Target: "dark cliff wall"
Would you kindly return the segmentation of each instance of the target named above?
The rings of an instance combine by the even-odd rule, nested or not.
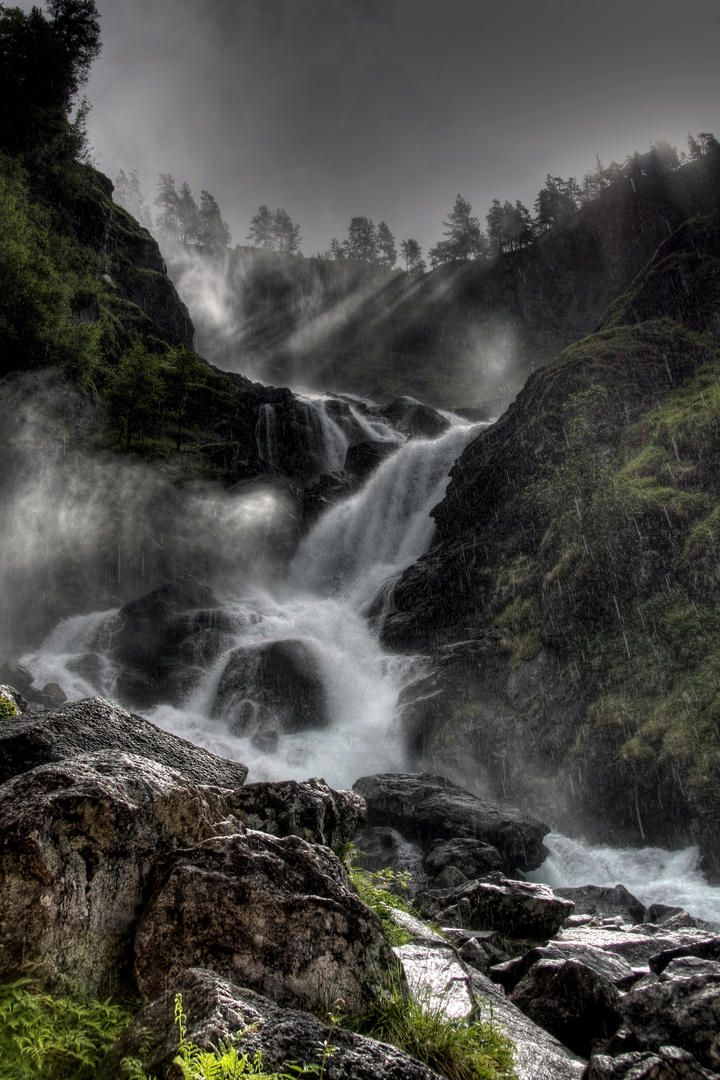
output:
[[[505,415],[469,447],[454,468],[445,499],[433,512],[438,526],[436,546],[400,578],[383,633],[389,646],[435,651],[431,674],[404,695],[402,715],[409,744],[417,760],[441,762],[458,776],[481,775],[496,792],[528,803],[563,825],[609,838],[678,844],[698,839],[714,871],[719,873],[720,737],[715,718],[720,553],[714,525],[720,516],[718,392],[720,325],[720,214],[689,222],[667,239],[627,292],[610,307],[598,331],[569,349],[531,379]]]

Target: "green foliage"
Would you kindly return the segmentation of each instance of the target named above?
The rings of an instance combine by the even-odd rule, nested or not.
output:
[[[99,357],[99,327],[78,317],[81,309],[93,308],[99,292],[96,276],[97,260],[93,254],[73,243],[54,229],[50,213],[31,199],[25,174],[12,160],[0,154],[0,349],[7,369],[56,365],[80,382],[93,376]]]
[[[217,1050],[205,1051],[187,1039],[187,1017],[183,1010],[182,996],[178,993],[175,998],[174,1016],[179,1036],[179,1046],[173,1064],[186,1080],[239,1080],[243,1077],[254,1077],[258,1080],[298,1080],[298,1078],[314,1076],[322,1080],[326,1062],[334,1052],[330,1039],[340,1017],[330,1015],[331,1023],[324,1045],[321,1063],[308,1065],[286,1062],[282,1068],[287,1071],[267,1073],[263,1068],[261,1051],[257,1051],[251,1060],[247,1054],[238,1051],[236,1043],[256,1027],[251,1027],[236,1034],[233,1039],[221,1045]],[[141,1061],[136,1058],[125,1058],[121,1064],[128,1080],[157,1080],[146,1072]]]
[[[515,1080],[512,1043],[492,1024],[492,1015],[487,1021],[472,1015],[466,1019],[448,1018],[441,1007],[407,997],[397,984],[392,993],[378,1000],[371,1010],[361,1017],[352,1017],[344,1024],[357,1032],[391,1044],[415,1057],[450,1080]]]
[[[496,626],[503,632],[503,640],[500,647],[510,654],[510,664],[513,668],[523,661],[531,659],[539,652],[542,646],[542,612],[538,597],[534,595],[525,597],[517,596],[495,619]]]
[[[396,873],[390,868],[380,871],[372,872],[353,865],[355,854],[353,845],[348,844],[343,855],[345,865],[351,884],[363,902],[377,914],[381,921],[386,938],[394,947],[406,944],[413,936],[400,926],[393,917],[393,912],[398,910],[413,915],[417,915],[406,901],[397,893],[396,889],[407,889],[411,879],[409,872],[405,871]]]
[[[130,1014],[123,1008],[109,1001],[100,1002],[76,993],[60,997],[44,993],[35,988],[30,978],[24,978],[0,987],[0,1058],[3,1080],[81,1080],[91,1080],[108,1047],[130,1020]]]
[[[9,698],[0,694],[0,719],[6,719],[14,716],[18,714],[18,711],[13,701]]]

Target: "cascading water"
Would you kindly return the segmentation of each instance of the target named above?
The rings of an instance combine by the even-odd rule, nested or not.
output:
[[[418,671],[418,658],[387,655],[362,612],[384,581],[398,574],[428,548],[434,527],[428,511],[442,499],[450,468],[479,427],[452,417],[450,430],[438,439],[405,441],[375,472],[361,490],[325,514],[301,543],[286,579],[271,588],[257,589],[251,599],[226,596],[222,605],[236,627],[232,641],[179,708],[164,704],[143,712],[156,723],[219,754],[241,760],[250,766],[250,779],[304,778],[321,774],[334,786],[348,786],[362,773],[403,769],[403,750],[393,722],[398,692]],[[261,712],[249,698],[242,715],[252,721],[240,735],[233,720],[217,703],[219,687],[231,653],[238,649],[252,652],[274,642],[300,643],[319,673],[328,723],[298,732],[253,730],[252,716]],[[118,617],[116,612],[66,619],[50,636],[39,653],[24,660],[47,679],[71,688],[73,697],[100,692],[113,697],[115,670],[103,652],[102,636]],[[371,432],[375,441],[399,442],[403,438],[381,420],[367,418],[351,405],[340,421],[358,426],[366,437]],[[328,415],[323,401],[310,399],[305,405],[326,418],[319,450],[328,464],[338,452],[341,425]],[[87,650],[102,654],[102,664],[96,664],[97,675],[77,671],[76,653]]]
[[[251,596],[224,596],[225,648],[178,708],[165,704],[142,712],[157,724],[220,755],[245,762],[250,768],[249,780],[297,778],[320,775],[336,787],[348,786],[361,774],[402,770],[405,765],[401,740],[393,722],[398,692],[421,671],[420,658],[390,655],[383,650],[362,611],[384,585],[418,557],[431,542],[434,527],[428,511],[442,499],[450,468],[479,427],[452,419],[452,428],[439,439],[407,441],[383,419],[346,400],[344,409],[334,412],[322,396],[307,394],[300,410],[317,441],[314,473],[341,468],[350,439],[398,443],[398,450],[381,464],[360,491],[325,512],[299,546],[286,577],[269,588],[256,588]],[[657,848],[627,851],[596,847],[554,833],[546,840],[551,854],[542,867],[527,877],[553,886],[622,883],[644,901],[682,906],[699,918],[720,924],[720,889],[708,886],[697,866],[696,849],[670,853]],[[240,735],[218,704],[218,690],[230,656],[237,650],[255,650],[279,642],[299,644],[320,674],[328,723],[302,731],[265,730],[260,722],[264,708],[250,697],[244,715],[247,729]],[[60,682],[72,700],[99,693],[117,698],[117,667],[108,651],[119,621],[117,610],[70,617],[57,626],[37,653],[23,657],[38,682]],[[259,415],[258,448],[265,460],[278,466],[278,422],[272,405]]]

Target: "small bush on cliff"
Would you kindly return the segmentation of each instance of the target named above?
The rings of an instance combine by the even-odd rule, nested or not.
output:
[[[85,1080],[92,1079],[109,1045],[115,1040],[131,1018],[131,1014],[121,1006],[108,1002],[100,1002],[75,993],[60,997],[41,992],[34,987],[31,979],[26,977],[0,987],[0,1058],[3,1080]]]
[[[10,698],[0,695],[0,719],[5,719],[17,715],[18,711],[14,703]]]

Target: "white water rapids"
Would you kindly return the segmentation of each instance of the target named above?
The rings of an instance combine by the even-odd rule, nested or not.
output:
[[[404,770],[406,766],[394,716],[398,692],[421,671],[419,657],[394,656],[384,651],[363,612],[385,583],[411,564],[431,543],[434,527],[429,511],[442,499],[452,464],[481,426],[453,419],[451,429],[437,440],[411,439],[385,460],[360,490],[324,513],[301,543],[284,579],[248,594],[222,596],[222,606],[235,628],[230,644],[178,708],[164,704],[143,713],[156,724],[217,754],[247,763],[250,781],[322,776],[334,787],[349,787],[360,775]],[[250,735],[234,736],[225,721],[211,714],[229,652],[236,648],[290,639],[302,641],[319,663],[331,722],[328,728],[279,735],[276,745],[265,749]],[[708,886],[697,867],[697,849],[670,853],[657,848],[628,851],[594,847],[553,832],[547,840],[551,855],[542,868],[527,877],[554,886],[623,884],[643,901],[681,906],[700,919],[720,923],[720,889]],[[67,618],[54,629],[37,652],[22,657],[38,683],[59,682],[71,700],[101,694],[113,699],[118,671],[107,650],[119,620],[117,610]],[[318,411],[317,429],[324,432],[325,468],[338,468],[347,446],[347,437],[326,413],[324,403],[308,395],[306,401]],[[402,438],[382,420],[368,420],[353,409],[351,414],[374,440],[399,442]],[[272,463],[272,409],[267,407],[262,415],[258,442]],[[92,652],[99,658],[93,670],[79,668],[76,658]]]

